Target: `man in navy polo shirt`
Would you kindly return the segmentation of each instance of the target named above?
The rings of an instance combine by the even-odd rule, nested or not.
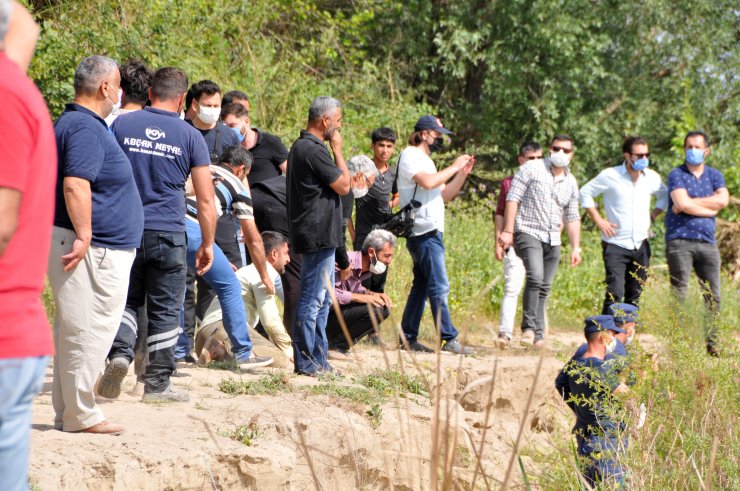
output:
[[[189,399],[187,392],[175,389],[170,382],[170,377],[175,368],[174,350],[180,331],[180,309],[183,301],[186,275],[185,182],[190,173],[197,201],[198,218],[203,241],[195,255],[195,270],[200,275],[205,274],[212,264],[215,222],[214,188],[209,167],[210,160],[205,140],[197,130],[179,118],[188,86],[187,75],[177,68],[166,67],[155,71],[149,93],[150,107],[117,117],[112,128],[119,145],[129,158],[144,209],[144,234],[132,267],[126,308],[109,356],[110,362],[98,386],[98,394],[115,399],[120,393],[121,383],[133,358],[137,329],[137,309],[146,303],[148,320],[147,341],[149,360],[144,376],[144,401],[168,400],[185,401]]]
[[[704,164],[704,160],[710,153],[707,135],[700,131],[690,131],[684,139],[685,163],[671,171],[668,178],[669,206],[665,221],[666,227],[666,248],[665,253],[674,292],[680,300],[685,300],[690,274],[693,267],[702,288],[705,305],[713,318],[707,323],[707,350],[710,355],[717,356],[718,352],[714,323],[720,308],[720,269],[721,261],[715,238],[716,214],[729,204],[729,195],[722,172]]]
[[[48,269],[48,276],[54,295],[56,310],[54,340],[56,347],[52,393],[56,427],[61,430],[105,434],[117,434],[123,431],[122,427],[108,422],[94,399],[93,388],[117,330],[126,301],[131,266],[143,233],[144,217],[141,202],[129,161],[104,122],[119,99],[120,75],[116,62],[104,56],[89,56],[78,65],[74,79],[75,98],[73,104],[68,104],[55,126],[59,167],[56,190],[54,227]]]

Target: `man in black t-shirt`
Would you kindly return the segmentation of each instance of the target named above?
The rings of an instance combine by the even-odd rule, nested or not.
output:
[[[201,132],[206,141],[212,162],[216,164],[227,147],[240,145],[239,138],[235,132],[219,121],[221,110],[221,89],[217,84],[209,80],[202,80],[192,85],[191,90],[193,99],[191,106],[194,117],[187,121]]]
[[[287,182],[284,174],[256,183],[251,189],[253,203],[255,223],[260,231],[276,231],[288,238],[290,233],[288,223],[286,203],[286,192]],[[290,262],[285,266],[285,270],[281,275],[284,292],[284,306],[283,322],[286,330],[292,339],[292,326],[300,290],[301,255],[289,249]]]
[[[294,365],[297,373],[315,376],[332,370],[327,360],[328,344],[326,333],[326,323],[332,299],[328,291],[334,283],[335,250],[342,242],[342,214],[339,196],[350,192],[350,177],[342,152],[342,137],[338,131],[341,127],[341,108],[338,100],[325,96],[320,96],[313,100],[309,108],[307,128],[294,143],[288,157],[287,190],[287,206],[291,249],[303,255],[301,274],[301,289],[293,326]],[[332,159],[324,141],[329,141],[336,163]]]
[[[252,170],[247,179],[250,186],[263,181],[286,173],[288,151],[279,138],[274,135],[250,126],[249,110],[241,103],[233,102],[222,106],[221,117],[225,124],[237,134],[242,146],[251,152],[254,158]]]
[[[379,173],[365,196],[355,199],[356,212],[355,217],[355,236],[353,242],[354,250],[361,250],[364,240],[374,227],[386,222],[390,218],[392,208],[398,204],[398,193],[396,183],[396,168],[390,169],[389,161],[395,151],[396,133],[391,129],[384,126],[373,131],[371,135],[373,155],[373,161]],[[386,281],[387,273],[372,275],[363,282],[363,286],[371,291],[383,293]]]

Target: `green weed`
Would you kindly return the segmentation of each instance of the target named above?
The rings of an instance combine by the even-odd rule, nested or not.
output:
[[[237,380],[231,377],[222,380],[219,384],[219,390],[227,394],[234,395],[276,395],[283,392],[288,392],[292,391],[292,387],[286,374],[282,373],[276,373],[263,376],[256,380]]]

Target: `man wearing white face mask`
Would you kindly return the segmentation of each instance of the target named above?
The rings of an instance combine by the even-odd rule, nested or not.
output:
[[[669,269],[671,286],[680,301],[685,299],[692,267],[695,272],[702,288],[705,304],[712,318],[707,323],[707,350],[710,355],[718,356],[716,333],[713,326],[720,309],[720,271],[721,259],[716,243],[715,234],[717,213],[729,204],[729,195],[722,172],[704,164],[704,160],[710,153],[707,135],[700,131],[690,131],[684,141],[685,160],[684,164],[672,170],[668,177],[669,207],[666,217],[666,247],[665,254]]]
[[[48,276],[57,309],[55,321],[54,342],[56,349],[52,395],[52,402],[55,412],[55,427],[63,431],[118,435],[124,428],[107,421],[93,394],[93,388],[108,351],[116,335],[126,302],[131,267],[144,230],[144,213],[131,164],[104,121],[119,100],[120,74],[115,60],[100,56],[91,56],[81,61],[76,70],[74,79],[75,97],[55,124],[59,167],[56,193],[54,226],[48,268]]]
[[[189,121],[203,136],[206,141],[211,158],[212,163],[217,162],[226,148],[233,146],[238,146],[240,142],[236,134],[219,120],[221,112],[221,89],[217,84],[209,80],[201,80],[191,86],[193,98],[192,105],[195,116]]]
[[[604,267],[606,271],[606,292],[602,313],[610,314],[609,306],[618,301],[637,306],[643,285],[647,278],[647,270],[651,254],[648,235],[651,224],[667,207],[667,189],[656,172],[648,168],[650,155],[647,141],[640,137],[628,137],[622,147],[624,160],[621,165],[603,170],[599,175],[584,185],[580,192],[581,204],[601,232]],[[593,199],[602,194],[606,220],[601,216]],[[653,195],[657,199],[651,212],[650,206]]]
[[[361,283],[371,276],[385,273],[393,258],[396,244],[396,237],[388,231],[379,229],[371,232],[366,238],[361,251],[348,252],[351,274],[347,280],[336,280],[335,285],[335,295],[338,306],[351,339],[351,344],[341,326],[337,314],[337,306],[333,306],[328,317],[326,331],[329,347],[329,359],[347,360],[347,353],[352,344],[374,331],[373,317],[378,325],[389,316],[392,303],[387,294],[368,291]]]
[[[498,239],[499,245],[505,250],[513,245],[517,254],[524,263],[526,271],[526,282],[523,297],[522,343],[542,347],[545,329],[546,303],[559,262],[561,241],[561,224],[564,218],[566,231],[572,248],[570,265],[574,267],[580,264],[580,218],[578,212],[578,189],[577,182],[568,169],[574,150],[573,140],[569,135],[561,134],[555,136],[550,143],[549,158],[530,161],[522,165],[512,181],[505,208],[503,229]]]

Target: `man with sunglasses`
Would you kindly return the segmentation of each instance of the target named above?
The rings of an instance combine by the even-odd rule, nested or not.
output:
[[[606,275],[606,291],[602,314],[607,315],[611,313],[609,308],[612,304],[622,302],[637,306],[647,274],[651,253],[648,237],[651,224],[667,207],[667,189],[656,172],[648,168],[650,155],[647,141],[640,137],[629,137],[624,141],[622,149],[624,160],[621,165],[605,169],[583,187],[580,194],[581,204],[601,232],[603,258]],[[599,195],[603,195],[603,202],[606,218],[601,217],[594,200]],[[655,195],[655,205],[651,212],[651,199]]]
[[[508,345],[513,334],[513,327],[516,313],[518,297],[523,285],[525,276],[525,268],[521,259],[517,256],[513,247],[504,250],[498,242],[498,238],[503,228],[504,216],[506,204],[506,198],[513,179],[513,175],[502,179],[497,207],[494,213],[494,222],[496,243],[495,248],[495,256],[498,261],[503,260],[504,274],[504,295],[501,301],[501,311],[499,335],[497,341],[498,346],[503,349]],[[520,145],[516,163],[520,166],[532,160],[542,159],[543,153],[541,145],[533,141],[526,141]]]
[[[504,251],[514,246],[517,254],[523,261],[526,271],[526,281],[523,299],[522,344],[532,344],[537,348],[543,347],[546,321],[546,303],[559,262],[561,241],[561,225],[564,220],[571,247],[571,268],[580,264],[580,219],[578,211],[578,184],[568,169],[574,150],[573,140],[569,135],[560,134],[553,137],[549,146],[549,158],[534,160],[523,164],[513,179],[511,187],[506,199],[503,228],[497,242]]]

